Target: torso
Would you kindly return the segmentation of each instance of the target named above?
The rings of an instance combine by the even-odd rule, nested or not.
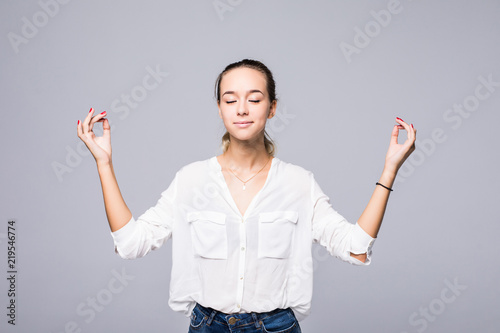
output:
[[[244,191],[243,188],[243,183],[228,170],[226,166],[221,160],[221,156],[216,156],[222,168],[222,172],[231,195],[236,205],[242,216],[244,216],[247,209],[255,196],[263,187],[266,182],[267,178],[272,162],[272,158],[262,170],[256,176],[246,183]],[[253,176],[258,170],[258,169],[251,173],[246,174],[233,169],[236,175],[243,180],[246,180]]]

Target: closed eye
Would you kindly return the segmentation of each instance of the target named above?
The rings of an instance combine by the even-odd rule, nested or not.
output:
[[[249,100],[250,102],[254,103],[258,103],[261,101],[259,100]]]
[[[237,102],[235,101],[226,101],[226,104],[231,104]]]

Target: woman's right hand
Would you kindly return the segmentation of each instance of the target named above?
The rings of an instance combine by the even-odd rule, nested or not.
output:
[[[94,108],[91,108],[86,118],[82,121],[78,120],[78,124],[77,128],[78,136],[85,144],[92,154],[95,159],[97,164],[106,163],[111,163],[111,158],[112,152],[111,147],[110,126],[108,120],[104,117],[107,115],[105,111],[93,117],[94,112]],[[103,136],[98,137],[94,134],[93,129],[94,124],[101,121],[103,125]]]
[[[88,115],[82,122],[79,119],[77,129],[79,138],[83,141],[92,154],[96,161],[98,166],[98,170],[102,188],[106,215],[112,232],[118,230],[128,223],[131,219],[132,215],[122,196],[118,186],[111,161],[111,147],[110,128],[109,121],[105,119],[106,111],[94,116],[94,109],[91,108]],[[93,126],[98,122],[102,122],[103,128],[103,136],[97,137],[93,131]]]

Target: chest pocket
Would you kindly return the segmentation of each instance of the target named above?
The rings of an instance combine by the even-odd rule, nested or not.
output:
[[[294,211],[276,211],[259,214],[259,226],[258,257],[281,258],[288,258],[290,254],[293,241],[294,233],[298,219],[298,212]]]
[[[228,252],[227,249],[226,216],[224,213],[212,211],[198,211],[196,212],[191,212],[187,214],[187,219],[191,226],[191,237],[194,253],[201,257],[212,259],[227,259]]]

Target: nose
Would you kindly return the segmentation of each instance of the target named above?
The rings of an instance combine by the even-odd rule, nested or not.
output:
[[[242,103],[238,103],[238,106],[237,113],[239,116],[244,115],[248,115],[248,111],[247,106],[245,102],[240,102]]]

